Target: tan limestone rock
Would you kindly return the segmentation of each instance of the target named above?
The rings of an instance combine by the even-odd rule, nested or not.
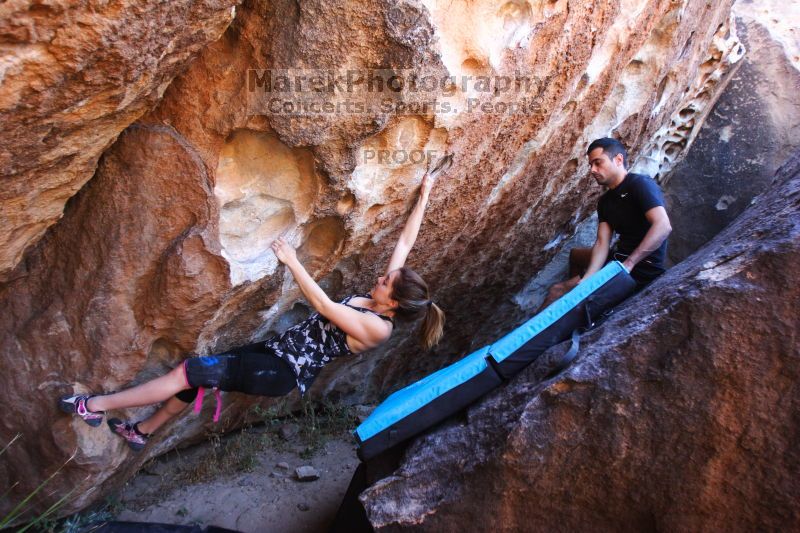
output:
[[[124,129],[157,103],[174,77],[179,74],[203,47],[218,38],[234,17],[236,0],[217,0],[200,4],[192,2],[42,2],[22,1],[4,2],[0,9],[0,176],[3,185],[0,189],[0,281],[6,280],[27,249],[41,238],[45,231],[61,217],[65,203],[93,176],[98,159]]]
[[[3,435],[21,432],[29,448],[16,451],[2,478],[25,480],[14,495],[31,487],[77,447],[78,455],[60,483],[84,491],[69,509],[80,507],[122,483],[144,460],[201,433],[209,418],[184,417],[158,434],[144,454],[134,457],[103,433],[59,414],[49,399],[75,390],[112,391],[161,374],[191,353],[211,353],[262,339],[307,313],[289,274],[265,248],[278,235],[288,236],[311,273],[333,298],[370,289],[384,268],[429,162],[452,152],[454,164],[439,179],[409,266],[421,271],[449,316],[445,340],[433,354],[423,354],[406,328],[400,328],[384,348],[332,363],[311,390],[311,397],[371,401],[417,376],[447,364],[473,345],[518,321],[524,313],[512,299],[591,210],[600,191],[586,179],[585,147],[594,137],[616,133],[638,156],[707,79],[727,73],[736,54],[727,0],[667,2],[639,0],[568,4],[566,0],[491,2],[354,2],[314,0],[246,3],[221,38],[208,46],[164,91],[162,101],[107,149],[94,177],[68,205],[63,219],[29,252],[0,289],[0,305],[12,311],[0,317],[0,339],[8,383],[0,389],[0,400],[25,406],[22,416],[3,421]],[[252,69],[346,69],[352,67],[447,76],[524,76],[534,105],[518,113],[469,112],[466,106],[495,104],[493,92],[459,84],[432,92],[434,102],[450,103],[450,110],[420,107],[432,94],[404,93],[391,96],[393,104],[412,111],[397,114],[380,108],[303,117],[254,107],[247,81]],[[226,393],[222,429],[236,427],[256,399]],[[381,94],[357,93],[368,104],[381,103]],[[332,105],[346,101],[341,92],[325,96]],[[713,102],[719,84],[711,84],[705,103]],[[147,409],[124,412],[131,417],[145,416]]]

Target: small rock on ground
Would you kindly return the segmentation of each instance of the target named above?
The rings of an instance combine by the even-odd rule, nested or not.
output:
[[[299,467],[295,469],[296,478],[300,481],[313,481],[319,479],[319,472],[312,466],[305,465]]]

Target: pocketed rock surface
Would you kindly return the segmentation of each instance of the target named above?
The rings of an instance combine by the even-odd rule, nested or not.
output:
[[[99,157],[113,143],[121,131],[155,106],[175,76],[182,72],[205,46],[218,39],[235,15],[236,0],[214,0],[198,4],[190,1],[44,2],[24,1],[4,2],[0,9],[0,160],[0,206],[0,281],[6,281],[25,253],[62,215],[66,203],[94,174]]]
[[[737,2],[732,10],[737,21],[737,33],[747,51],[721,97],[717,102],[687,154],[662,185],[674,230],[669,242],[668,255],[675,264],[685,258],[718,233],[748,207],[752,198],[767,189],[776,171],[797,148],[800,129],[800,23],[790,30],[785,21],[800,21],[800,4],[765,0],[757,2]]]
[[[572,366],[551,381],[540,381],[551,360],[565,349],[555,346],[513,380],[469,410],[465,418],[436,429],[412,444],[397,472],[372,485],[360,496],[373,526],[380,531],[416,530],[423,531],[618,531],[622,530],[717,531],[796,530],[800,527],[800,451],[795,444],[800,436],[800,314],[800,290],[796,282],[800,257],[800,156],[798,152],[778,173],[770,187],[731,226],[691,257],[622,305],[607,323],[583,337],[581,351]]]

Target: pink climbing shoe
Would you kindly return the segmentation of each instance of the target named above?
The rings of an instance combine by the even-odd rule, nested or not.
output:
[[[137,423],[132,424],[116,418],[112,418],[107,421],[107,423],[110,429],[125,440],[131,449],[136,452],[141,451],[146,445],[150,435],[139,432],[137,428]]]
[[[59,408],[66,413],[70,414],[74,414],[80,417],[84,422],[93,427],[98,427],[101,423],[104,416],[104,412],[97,412],[89,411],[85,404],[93,395],[73,395],[61,397],[59,401]]]

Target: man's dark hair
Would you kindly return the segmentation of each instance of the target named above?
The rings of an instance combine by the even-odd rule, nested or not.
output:
[[[615,139],[606,137],[607,138],[600,138],[593,141],[589,146],[586,153],[587,155],[597,148],[602,148],[604,153],[612,160],[619,154],[622,154],[623,158],[623,165],[627,170],[628,164],[628,160],[627,151],[620,141]]]

